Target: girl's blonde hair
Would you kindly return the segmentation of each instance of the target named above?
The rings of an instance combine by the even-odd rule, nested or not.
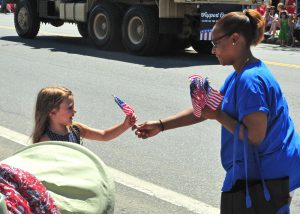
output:
[[[33,143],[35,143],[39,142],[41,137],[42,137],[49,125],[49,114],[53,109],[58,108],[63,101],[65,99],[72,95],[73,95],[71,91],[65,87],[45,87],[40,90],[38,94],[36,103],[35,112],[35,124],[32,136]]]

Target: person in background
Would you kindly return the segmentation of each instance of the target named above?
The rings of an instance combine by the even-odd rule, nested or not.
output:
[[[251,47],[260,43],[264,37],[264,31],[265,25],[264,20],[256,10],[245,10],[242,12],[231,12],[222,17],[215,25],[212,32],[212,41],[213,47],[212,52],[223,66],[228,65],[233,66],[234,71],[229,74],[220,90],[224,98],[220,106],[217,110],[213,110],[208,107],[204,107],[200,118],[196,117],[193,112],[193,108],[188,108],[174,115],[155,121],[147,121],[133,127],[136,135],[140,138],[144,139],[155,136],[161,132],[202,122],[208,119],[216,121],[222,126],[221,139],[221,160],[226,173],[225,179],[223,183],[222,192],[227,192],[232,190],[236,181],[246,179],[243,152],[244,147],[239,145],[236,149],[235,173],[233,177],[233,161],[234,131],[238,124],[241,124],[239,135],[240,142],[244,140],[244,129],[247,128],[248,132],[248,142],[257,148],[259,152],[261,169],[264,175],[264,179],[271,179],[282,178],[288,176],[290,184],[289,188],[290,192],[300,187],[300,138],[290,117],[288,105],[279,84],[265,63],[252,55]],[[260,177],[260,173],[256,171],[256,173],[250,175],[255,179]],[[253,166],[248,163],[249,168]],[[200,146],[210,146],[208,145],[199,145]]]
[[[81,138],[86,138],[91,140],[104,141],[109,141],[116,138],[134,125],[136,121],[136,117],[134,113],[129,116],[126,116],[125,121],[114,126],[103,130],[99,129],[95,129],[81,123],[72,121],[76,112],[75,107],[73,93],[67,87],[46,87],[41,89],[39,93],[38,93],[35,110],[35,125],[32,136],[34,143],[45,141],[67,141],[79,144],[81,143]]]
[[[292,47],[295,47],[296,45],[296,41],[300,41],[300,13],[298,14],[297,14],[295,22],[294,21],[293,36]]]
[[[2,0],[0,11],[0,13],[7,13],[8,12],[6,6],[7,6],[6,1],[7,0]]]
[[[269,34],[271,35],[269,39],[269,40],[273,40],[275,37],[277,30],[278,29],[280,29],[280,25],[279,18],[281,17],[280,13],[281,15],[281,12],[283,12],[285,8],[283,3],[279,3],[277,6],[277,9],[279,13],[278,14],[278,18],[274,18],[274,19],[270,28]]]
[[[261,0],[261,3],[258,4],[257,2],[256,9],[262,16],[265,16],[267,6],[265,5],[264,0]]]
[[[267,8],[265,16],[266,25],[266,29],[265,30],[267,35],[271,35],[271,32],[270,31],[273,21],[277,19],[278,18],[278,14],[275,11],[275,7],[273,6],[271,6]]]
[[[286,0],[285,3],[285,8],[288,14],[290,15],[294,15],[296,11],[296,5],[295,0]]]
[[[288,41],[289,26],[288,23],[288,15],[286,11],[282,11],[280,14],[280,18],[279,20],[280,26],[280,30],[278,38],[280,41],[280,46],[283,47],[287,45]]]

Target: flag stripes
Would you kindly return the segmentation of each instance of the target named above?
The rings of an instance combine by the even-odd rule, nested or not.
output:
[[[209,84],[208,78],[203,79],[203,77],[199,75],[195,74],[194,74],[189,77],[190,82],[190,92],[192,103],[193,108],[193,112],[196,117],[201,117],[201,114],[204,107],[207,106],[213,110],[216,110],[222,101],[223,100],[223,96],[216,90],[212,88]]]
[[[132,115],[134,113],[134,109],[129,105],[124,102],[124,101],[117,97],[113,95],[115,101],[122,110],[127,116]]]

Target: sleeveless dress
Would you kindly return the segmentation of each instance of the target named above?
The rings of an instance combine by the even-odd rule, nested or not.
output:
[[[288,39],[288,27],[289,29],[288,25],[288,21],[287,19],[285,20],[281,20],[281,22],[279,36],[278,38],[281,40],[287,41]]]
[[[80,131],[79,127],[75,125],[71,125],[69,128],[69,132],[67,134],[63,135],[62,135],[55,133],[49,129],[47,129],[45,133],[51,141],[65,141],[80,144],[82,144],[80,137]]]

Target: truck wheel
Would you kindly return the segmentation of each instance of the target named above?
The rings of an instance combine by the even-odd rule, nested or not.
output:
[[[114,5],[107,3],[102,3],[104,4],[99,4],[94,7],[90,14],[88,22],[88,30],[89,36],[92,41],[97,47],[102,49],[111,48],[115,48],[121,45],[121,22],[122,14],[120,9]]]
[[[128,51],[134,54],[139,55],[150,55],[154,54],[157,50],[159,41],[159,32],[158,15],[155,10],[149,7],[140,5],[133,6],[125,13],[122,25],[122,40],[123,44]]]
[[[32,39],[36,37],[40,28],[40,20],[37,13],[36,4],[34,1],[26,0],[22,0],[17,3],[16,7],[16,11],[14,15],[14,22],[17,33],[20,37],[25,38],[30,38]]]
[[[211,43],[211,41],[209,41],[197,40],[196,38],[192,38],[191,41],[191,45],[196,52],[199,53],[212,54],[212,47],[213,47]]]
[[[88,28],[87,23],[79,22],[77,22],[77,26],[79,33],[83,38],[87,38],[88,36]]]

